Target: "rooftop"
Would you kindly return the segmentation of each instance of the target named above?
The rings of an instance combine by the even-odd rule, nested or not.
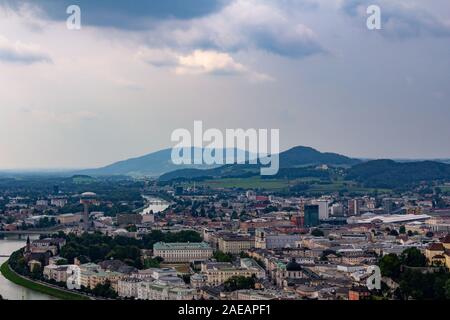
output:
[[[190,250],[197,249],[195,250],[201,249],[205,250],[210,249],[212,250],[211,246],[207,243],[203,242],[195,243],[188,242],[184,243],[171,243],[159,242],[154,244],[153,249],[156,250]]]

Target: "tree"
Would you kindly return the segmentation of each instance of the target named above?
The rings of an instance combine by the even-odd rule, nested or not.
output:
[[[233,257],[231,254],[227,253],[227,254],[219,250],[217,251],[215,251],[213,255],[213,258],[217,260],[217,262],[231,262],[233,261]]]
[[[393,236],[397,236],[400,234],[394,229],[392,229],[389,233],[389,235]]]
[[[229,292],[239,290],[249,289],[253,289],[256,281],[255,282],[255,277],[234,276],[225,281],[224,283],[224,287],[225,291]]]
[[[61,258],[63,259],[59,259],[56,263],[56,265],[60,266],[65,265],[69,264],[68,263],[67,259]]]
[[[405,234],[406,233],[406,229],[404,225],[402,225],[401,227],[400,225],[399,232],[401,234]]]
[[[382,257],[379,263],[379,265],[381,272],[383,276],[390,277],[394,279],[398,278],[400,274],[400,270],[401,262],[399,258],[396,254],[391,253]]]
[[[101,296],[101,297],[113,299],[117,298],[118,295],[113,289],[110,282],[108,281],[107,281],[103,284],[98,284],[92,291],[93,294],[97,296]]]
[[[162,261],[162,258],[158,257],[154,258],[145,259],[144,263],[144,267],[145,269],[154,268],[160,268],[160,265]]]
[[[431,238],[434,236],[434,233],[430,231],[426,233],[426,237]]]
[[[425,256],[416,248],[408,248],[401,253],[400,259],[402,263],[403,264],[410,267],[425,267],[427,263],[427,260]]]
[[[240,258],[250,258],[250,257],[246,252],[242,251],[241,251],[239,255]]]
[[[444,290],[445,288],[445,294],[447,299],[450,299],[450,279],[448,279],[445,284]]]

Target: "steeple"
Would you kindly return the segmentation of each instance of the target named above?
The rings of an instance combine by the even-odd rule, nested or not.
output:
[[[31,245],[29,236],[27,236],[26,247],[26,252],[30,252],[31,250]]]

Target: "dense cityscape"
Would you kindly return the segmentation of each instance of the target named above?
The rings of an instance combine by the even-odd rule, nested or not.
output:
[[[0,236],[22,235],[24,246],[11,254],[7,263],[2,266],[3,275],[16,283],[39,290],[45,287],[51,295],[64,299],[187,300],[285,300],[446,299],[450,298],[450,183],[443,181],[424,181],[408,187],[376,188],[355,184],[346,189],[314,176],[291,179],[287,188],[264,185],[256,188],[245,188],[255,179],[246,177],[214,180],[207,178],[162,180],[145,178],[73,176],[69,177],[43,176],[4,177],[0,179]],[[370,290],[366,284],[374,265],[381,269],[381,287]],[[333,174],[345,170],[323,164],[301,169],[311,172]],[[69,285],[77,276],[79,287]],[[316,186],[326,187],[321,192]]]
[[[29,312],[31,317],[120,317],[153,317],[158,310],[167,318],[228,320],[248,316],[265,320],[308,316],[335,319],[342,309],[343,317],[405,318],[423,311],[435,317],[435,309],[445,312],[450,296],[450,1],[446,0],[95,0],[0,0],[0,314]]]

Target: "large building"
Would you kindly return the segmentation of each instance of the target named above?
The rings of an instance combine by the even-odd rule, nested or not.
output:
[[[217,286],[222,284],[232,277],[239,276],[248,277],[252,277],[254,276],[259,279],[264,279],[266,275],[265,270],[261,267],[252,259],[241,259],[241,266],[237,267],[230,263],[211,262],[203,263],[201,267],[202,273],[206,276],[207,280],[206,281],[209,286]]]
[[[317,226],[320,224],[319,213],[319,206],[317,205],[305,205],[304,208],[304,225],[309,228],[312,227]]]
[[[63,282],[67,282],[68,274],[68,266],[48,265],[44,267],[43,271],[43,275],[45,279],[49,280],[53,280],[60,283]]]
[[[83,214],[83,228],[86,233],[89,229],[90,225],[89,224],[89,206],[97,203],[97,199],[96,201],[97,196],[95,193],[91,192],[86,192],[82,194],[81,195],[80,203],[83,204],[83,209],[84,207]]]
[[[66,214],[62,214],[56,217],[59,224],[66,225],[72,225],[77,224],[82,220],[82,216],[78,214],[75,214],[70,213]]]
[[[218,246],[219,250],[225,253],[236,254],[240,254],[240,253],[249,249],[255,247],[255,241],[252,237],[244,235],[226,234],[228,235],[222,235],[218,240]]]
[[[320,200],[315,200],[313,204],[318,205],[319,209],[319,220],[325,220],[329,218],[329,201],[324,199],[318,199]]]
[[[162,284],[153,282],[144,281],[139,284],[138,289],[138,294],[137,298],[140,300],[181,300],[190,301],[198,299],[197,291],[198,290],[180,286],[171,286],[166,284]]]
[[[441,265],[450,268],[450,235],[448,235],[439,242],[434,243],[430,243],[426,249],[425,255],[429,263],[433,265]]]
[[[117,223],[119,226],[123,226],[141,224],[143,221],[143,215],[139,214],[129,213],[125,213],[123,214],[118,214],[117,217]]]
[[[86,264],[80,265],[80,285],[90,289],[94,289],[97,285],[101,284],[105,284],[107,281],[110,282],[112,288],[117,292],[118,290],[118,281],[122,279],[125,275],[119,272],[107,271],[103,270],[99,265],[92,263],[88,263]]]
[[[348,216],[357,216],[360,214],[360,210],[362,205],[362,200],[360,199],[350,199],[348,202]]]
[[[269,249],[286,248],[290,247],[291,248],[295,248],[296,242],[300,240],[300,234],[293,234],[271,233],[263,229],[257,229],[255,236],[255,247],[261,249]]]
[[[198,243],[168,243],[160,242],[153,245],[153,256],[163,258],[165,262],[173,262],[180,263],[184,262],[201,261],[211,258],[213,254],[213,250],[210,245],[204,242]]]
[[[144,280],[142,280],[138,278],[125,278],[118,281],[118,295],[121,297],[131,298],[132,297],[137,298],[138,296],[138,291],[139,287],[143,281]]]

